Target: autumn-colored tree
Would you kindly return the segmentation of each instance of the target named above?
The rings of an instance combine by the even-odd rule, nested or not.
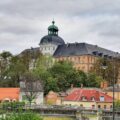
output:
[[[95,62],[94,69],[90,72],[93,72],[97,74],[97,75],[102,77],[103,79],[109,83],[109,85],[112,85],[113,81],[114,78],[115,80],[115,84],[117,82],[119,74],[120,68],[120,60],[116,59],[117,58],[111,59],[99,58],[98,60],[97,58],[96,64]],[[104,67],[105,64],[106,67]]]
[[[39,52],[39,48],[38,50],[35,48],[30,48],[32,49],[28,49],[24,51],[19,55],[27,70],[31,69],[30,68],[30,65],[32,65],[32,67],[35,67],[35,65],[37,61],[42,55],[40,51]]]

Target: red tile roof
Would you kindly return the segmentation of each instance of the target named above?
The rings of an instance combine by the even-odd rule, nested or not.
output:
[[[104,93],[95,89],[90,89],[81,88],[77,89],[73,91],[67,96],[63,99],[66,101],[82,101],[82,97],[85,97],[86,99],[86,101],[92,101],[91,98],[94,97],[94,101],[99,102],[101,101],[100,98],[102,95],[104,98],[104,102],[112,102],[113,98],[111,96],[107,95]]]
[[[19,100],[20,88],[0,88],[0,100],[3,100],[7,98],[14,100],[13,99]]]

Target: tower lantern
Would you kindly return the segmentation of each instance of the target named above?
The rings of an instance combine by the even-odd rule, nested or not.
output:
[[[53,19],[52,23],[53,24],[49,26],[48,29],[48,35],[58,35],[58,32],[59,30],[57,26],[55,26],[55,21]]]

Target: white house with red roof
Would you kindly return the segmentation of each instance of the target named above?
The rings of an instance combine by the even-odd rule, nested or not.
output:
[[[73,91],[69,93],[69,95],[64,98],[63,104],[65,105],[78,106],[87,108],[96,109],[100,108],[103,109],[110,109],[112,108],[112,104],[113,98],[110,96],[97,89],[83,88],[78,88],[73,90],[71,90]]]
[[[26,92],[22,90],[20,89],[22,88],[0,88],[0,103],[5,102],[14,102],[18,101],[23,102],[21,101],[28,103],[29,102],[27,98],[27,94],[29,92],[28,90],[26,94]],[[38,91],[37,93],[33,93],[37,95],[36,96],[34,100],[32,102],[35,104],[43,104],[43,91]]]
[[[0,102],[10,102],[19,101],[20,88],[0,88]]]

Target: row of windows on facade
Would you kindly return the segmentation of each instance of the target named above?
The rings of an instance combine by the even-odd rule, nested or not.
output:
[[[84,70],[89,71],[94,69],[94,67],[92,66],[87,67],[89,66],[75,66],[76,70]]]
[[[87,60],[85,56],[82,57],[63,57],[58,59],[61,60],[68,60],[75,63],[75,64],[84,63],[89,63],[87,62],[91,63],[95,63],[95,59],[92,58],[94,57],[88,57]]]
[[[48,50],[55,50],[55,47],[41,47],[40,49],[41,51]]]
[[[11,99],[7,98],[7,99],[0,100],[0,103],[5,102],[16,102],[16,99]]]
[[[103,105],[104,107],[103,106],[104,109],[111,108],[112,108],[112,105],[106,106],[108,105]],[[103,107],[100,105],[98,105],[97,108],[100,109]],[[84,107],[83,104],[80,104],[80,107]],[[93,108],[95,108],[95,105],[90,106]]]
[[[103,109],[107,109],[108,108],[112,109],[112,105],[106,106],[108,105],[102,105],[104,106]],[[97,106],[98,109],[102,109],[102,106],[100,105]],[[91,108],[95,109],[95,105],[91,105]],[[82,104],[80,104],[80,107],[84,108],[84,105]],[[68,105],[70,106],[72,105],[70,104]],[[67,105],[69,104],[65,104]]]
[[[58,34],[58,32],[56,31],[48,31],[48,34]]]
[[[87,97],[86,96],[82,96],[81,99],[83,101],[87,101]],[[100,101],[104,102],[102,101],[104,101],[104,96],[100,96]],[[91,97],[91,101],[95,101],[95,97]]]
[[[112,110],[112,105],[109,106],[105,105],[104,104],[104,109],[111,108]],[[101,109],[102,108],[101,105],[98,105],[98,108]]]
[[[41,64],[45,64],[44,65],[49,67],[52,66],[53,62],[53,60],[48,60],[50,61],[45,61],[42,63],[41,61]],[[35,68],[37,65],[34,60],[34,62],[33,63],[33,61],[29,63],[29,69]]]

